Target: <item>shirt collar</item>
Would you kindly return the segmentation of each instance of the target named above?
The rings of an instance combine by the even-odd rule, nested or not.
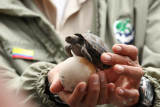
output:
[[[88,0],[68,0],[66,7],[66,9],[64,13],[63,22],[62,20],[62,25],[64,25],[64,24],[71,15],[72,17],[72,15],[80,10],[82,4]]]

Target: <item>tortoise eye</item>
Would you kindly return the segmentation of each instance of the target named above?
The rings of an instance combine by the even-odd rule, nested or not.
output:
[[[69,36],[65,38],[68,40],[70,40],[72,38]]]

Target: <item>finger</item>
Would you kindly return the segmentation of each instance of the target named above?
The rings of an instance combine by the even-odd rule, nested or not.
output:
[[[122,98],[124,102],[125,100],[125,103],[124,104],[129,106],[137,103],[139,98],[139,93],[137,89],[123,89],[119,87],[117,88],[116,88],[115,92],[120,98],[121,96],[121,100]]]
[[[86,97],[84,100],[84,104],[88,106],[89,107],[93,107],[97,104],[99,96],[100,91],[100,87],[99,76],[96,74],[92,74],[89,81],[89,85]]]
[[[100,78],[100,92],[98,102],[99,105],[105,104],[107,100],[107,86],[106,73],[102,71],[99,71],[98,74]]]
[[[139,91],[136,89],[124,89],[119,87],[115,89],[115,93],[120,96],[123,97],[125,98],[123,99],[135,99],[139,97]]]
[[[114,53],[120,54],[121,55],[128,56],[133,60],[135,61],[137,58],[138,54],[138,50],[135,46],[131,45],[117,44],[115,45],[114,45],[112,49]]]
[[[112,98],[114,94],[115,88],[116,87],[114,83],[109,83],[108,85],[107,83],[108,93],[109,98],[107,98],[107,102],[105,103],[110,104],[111,103],[113,99]],[[115,100],[115,99],[114,98],[114,100]]]
[[[113,95],[111,94],[115,91],[115,87],[116,87],[114,83],[109,83],[108,85],[107,83],[108,90],[108,94],[110,94]]]
[[[80,105],[81,104],[84,97],[86,93],[86,89],[87,85],[85,82],[80,82],[76,87],[73,93],[72,94],[67,92],[64,92],[63,95],[63,100],[69,105],[73,107],[77,106],[75,105]]]
[[[50,92],[54,93],[55,94],[56,94],[63,90],[63,86],[62,86],[60,81],[57,77],[57,79],[55,79],[52,83],[50,87]]]
[[[136,61],[131,60],[129,57],[116,54],[112,53],[104,53],[101,55],[101,59],[102,63],[109,65],[121,64],[124,65],[137,66],[138,64],[138,62]]]
[[[50,85],[50,91],[55,94],[57,94],[61,91],[63,90],[63,86],[61,84],[59,77],[59,70],[60,72],[59,67],[61,65],[59,65],[49,71],[48,75],[46,76],[48,76],[48,80]]]
[[[141,67],[135,67],[131,66],[123,65],[116,64],[113,69],[114,69],[114,72],[116,72],[121,75],[123,75],[129,77],[138,81],[140,78],[141,80],[141,78],[143,75],[143,71]]]

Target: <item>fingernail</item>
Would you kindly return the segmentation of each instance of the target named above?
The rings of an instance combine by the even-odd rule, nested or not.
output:
[[[120,89],[119,90],[119,95],[124,95],[124,90]]]
[[[111,56],[106,54],[104,54],[105,60],[105,62],[109,62],[111,60]]]
[[[122,49],[122,47],[118,45],[114,48],[116,48],[116,51],[121,51]]]
[[[84,84],[80,86],[80,92],[84,92],[86,88],[86,84],[85,86]]]
[[[116,65],[116,66],[118,70],[118,71],[116,72],[121,73],[124,71],[124,67],[120,65]]]
[[[111,91],[114,92],[114,87],[111,87]]]
[[[100,73],[100,81],[103,82],[105,81],[105,75],[102,73]],[[102,72],[104,71],[99,71]]]
[[[97,85],[99,82],[99,78],[96,74],[96,76],[94,76],[93,80],[93,84]]]

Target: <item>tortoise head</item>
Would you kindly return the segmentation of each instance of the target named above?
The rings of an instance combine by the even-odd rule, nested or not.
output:
[[[82,40],[82,38],[76,34],[75,35],[71,35],[66,37],[65,40],[67,43],[72,44],[80,43]]]

